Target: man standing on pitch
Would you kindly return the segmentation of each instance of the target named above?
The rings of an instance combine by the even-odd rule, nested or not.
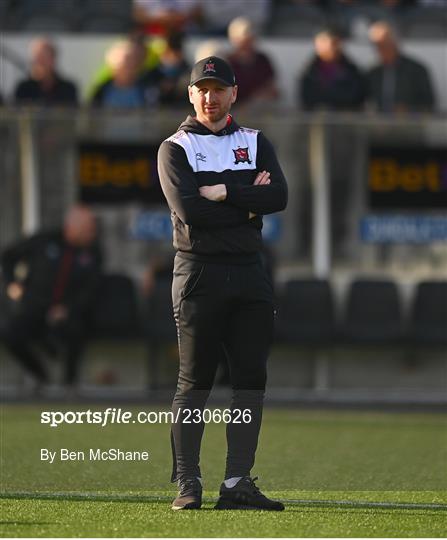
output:
[[[189,88],[189,97],[197,116],[187,118],[176,133],[161,143],[158,156],[158,167],[162,188],[171,210],[176,253],[172,292],[174,313],[178,334],[180,365],[177,390],[173,402],[174,417],[179,419],[172,425],[172,441],[174,461],[172,481],[178,481],[179,493],[172,506],[174,510],[201,508],[202,484],[199,463],[200,448],[204,425],[201,415],[212,387],[219,359],[223,348],[229,362],[232,391],[231,418],[226,427],[228,449],[225,475],[216,509],[251,509],[284,510],[282,503],[270,500],[261,493],[249,475],[254,463],[261,421],[266,381],[266,364],[273,336],[274,313],[272,284],[261,261],[260,252],[262,245],[262,215],[284,210],[287,203],[287,185],[271,144],[260,131],[240,127],[229,114],[231,106],[236,100],[237,88],[232,68],[219,57],[207,57],[193,66]]]

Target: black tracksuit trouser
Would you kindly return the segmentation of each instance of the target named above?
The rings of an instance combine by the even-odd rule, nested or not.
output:
[[[225,478],[249,475],[254,462],[261,422],[266,380],[266,364],[273,337],[274,316],[273,289],[271,280],[261,260],[244,264],[204,262],[188,259],[178,253],[175,258],[172,292],[174,313],[178,334],[180,366],[177,389],[173,402],[173,412],[178,421],[173,423],[171,437],[174,465],[171,481],[201,476],[199,464],[201,441],[205,425],[202,418],[197,424],[190,418],[198,418],[187,411],[203,410],[212,387],[223,347],[229,364],[232,399],[230,407],[233,419],[242,420],[239,411],[250,410],[250,422],[226,422],[227,454]]]

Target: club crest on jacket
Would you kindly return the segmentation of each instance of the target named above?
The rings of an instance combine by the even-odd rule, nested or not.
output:
[[[234,164],[242,163],[246,163],[244,162],[251,164],[252,161],[249,158],[248,146],[244,148],[240,148],[234,149],[233,150],[235,158]]]

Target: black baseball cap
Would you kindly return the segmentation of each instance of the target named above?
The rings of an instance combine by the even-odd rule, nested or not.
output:
[[[234,72],[229,64],[221,58],[214,56],[210,56],[198,61],[193,67],[191,72],[190,85],[191,87],[201,80],[210,79],[214,79],[219,81],[227,86],[232,86],[236,85]]]

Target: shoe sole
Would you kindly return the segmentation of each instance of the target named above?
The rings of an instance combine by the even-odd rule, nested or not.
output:
[[[214,508],[216,510],[254,510],[277,511],[282,511],[285,509],[283,508],[278,509],[254,506],[238,504],[234,502],[225,500],[223,501],[218,501]]]
[[[188,510],[197,510],[201,508],[201,504],[197,503],[188,503],[188,504],[181,506],[176,506],[172,505],[171,509],[175,511]]]

